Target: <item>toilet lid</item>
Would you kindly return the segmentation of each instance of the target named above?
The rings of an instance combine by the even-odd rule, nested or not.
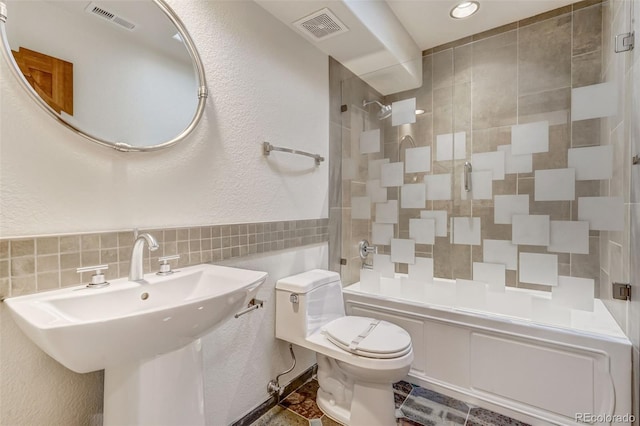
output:
[[[345,316],[332,321],[323,328],[323,332],[329,341],[342,349],[361,356],[373,358],[396,358],[404,355],[411,351],[411,339],[409,334],[402,328],[388,322],[365,317]]]

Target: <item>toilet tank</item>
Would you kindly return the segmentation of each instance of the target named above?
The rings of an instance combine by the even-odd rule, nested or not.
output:
[[[345,315],[342,293],[342,284],[338,273],[324,270],[313,270],[278,280],[276,284],[276,337],[288,341],[294,341],[301,338],[303,339],[317,331],[327,323]]]

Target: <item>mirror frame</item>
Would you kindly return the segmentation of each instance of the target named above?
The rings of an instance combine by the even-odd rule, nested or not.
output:
[[[5,25],[8,18],[6,4],[0,0],[0,37],[2,41],[2,54],[7,62],[13,74],[17,79],[22,87],[36,103],[58,122],[75,133],[99,145],[123,152],[150,152],[170,147],[184,139],[195,129],[203,114],[208,94],[203,63],[193,41],[181,20],[169,6],[162,0],[150,0],[159,7],[178,30],[193,62],[198,80],[198,103],[195,115],[187,127],[179,134],[170,140],[155,145],[139,147],[121,142],[111,142],[86,132],[67,122],[50,107],[37,93],[28,82],[20,70],[12,54],[7,38]]]

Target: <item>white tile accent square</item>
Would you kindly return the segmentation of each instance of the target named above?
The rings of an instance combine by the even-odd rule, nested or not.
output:
[[[417,257],[414,264],[408,264],[408,276],[410,280],[415,281],[432,283],[434,277],[434,273],[433,258],[427,258]]]
[[[461,200],[467,200],[470,193],[473,200],[492,200],[493,176],[493,172],[489,171],[471,171],[471,192],[466,192],[464,185],[464,174],[462,174],[460,179],[461,187]]]
[[[458,307],[477,310],[486,310],[487,290],[487,285],[484,283],[470,280],[456,279],[455,288],[456,286],[456,298],[455,305]]]
[[[371,129],[373,130],[363,131],[360,135],[359,141],[360,149],[360,154],[376,153],[380,152],[381,142],[381,136],[380,129]]]
[[[572,121],[576,121],[597,118],[613,116],[617,113],[618,99],[618,91],[614,81],[572,89],[571,98],[572,103],[571,107]]]
[[[505,170],[505,151],[496,151],[494,152],[476,153],[472,155],[471,163],[474,171],[493,171],[493,180],[504,180]]]
[[[394,297],[398,298],[401,294],[401,279],[399,278],[381,277],[380,282],[380,294],[386,296]]]
[[[436,161],[450,161],[454,159],[466,159],[466,132],[459,132],[454,134],[442,134],[436,136]]]
[[[413,301],[420,302],[425,302],[426,287],[426,283],[412,280],[406,277],[401,277],[401,293],[400,297]]]
[[[594,288],[595,284],[593,279],[589,279],[565,276],[558,276],[558,286],[552,288],[552,304],[562,307],[592,312],[594,309]]]
[[[409,237],[419,244],[435,244],[435,219],[409,219]]]
[[[534,197],[535,201],[560,201],[564,200],[573,201],[575,198],[575,169],[565,169],[535,170],[535,193]]]
[[[556,286],[558,283],[558,264],[557,255],[530,253],[520,253],[519,259],[520,261],[519,280],[526,283]]]
[[[511,149],[512,155],[518,155],[548,152],[549,148],[549,121],[541,121],[539,122],[535,122],[512,126],[511,136],[512,150]]]
[[[372,160],[368,162],[368,177],[373,180],[377,179],[381,179],[381,167],[383,164],[387,164],[391,161],[387,158],[384,159]]]
[[[435,237],[447,237],[447,210],[434,210],[432,211],[420,211],[420,217],[424,219],[435,219]]]
[[[429,304],[451,307],[455,304],[456,296],[456,284],[445,281],[435,281],[432,283],[427,283],[425,286],[425,301]]]
[[[451,191],[451,174],[436,174],[434,175],[425,175],[424,180],[426,187],[426,196],[427,200],[452,200]]]
[[[504,264],[507,270],[517,270],[518,256],[518,247],[507,240],[493,240],[485,239],[483,242],[483,262],[488,263],[495,263]]]
[[[511,145],[502,145],[497,147],[498,150],[505,152],[505,174],[524,173],[528,173],[532,172],[532,154],[513,155]]]
[[[449,161],[453,160],[453,134],[449,133],[450,134],[440,134],[436,136],[436,161]]]
[[[510,292],[493,292],[491,291],[487,293],[487,311],[503,315],[526,319],[531,319],[532,313],[532,297],[530,294]]]
[[[476,281],[488,284],[490,292],[491,291],[505,292],[506,274],[506,266],[502,264],[484,263],[478,262],[473,262],[473,280]]]
[[[394,235],[394,224],[374,223],[372,225],[372,238],[371,243],[375,245],[390,245],[390,242]]]
[[[588,221],[590,230],[617,231],[624,231],[624,203],[622,197],[578,197],[578,220],[583,221]]]
[[[372,203],[380,203],[387,202],[387,188],[381,186],[381,182],[378,178],[374,180],[370,180],[366,182],[366,193],[370,198]]]
[[[397,162],[395,163],[381,164],[381,187],[387,187],[402,186],[404,182],[404,162]]]
[[[391,239],[391,261],[394,263],[400,263],[415,264],[415,241],[408,239]]]
[[[453,159],[457,160],[461,160],[466,158],[466,132],[456,132],[453,137],[454,141],[453,152]]]
[[[405,173],[429,172],[431,169],[431,147],[427,146],[428,147],[422,147],[410,148],[406,149],[405,154]]]
[[[420,183],[416,184],[406,184],[401,187],[401,208],[425,208],[426,202],[426,189],[424,183]]]
[[[512,243],[518,245],[518,244],[527,245],[546,246],[549,244],[550,236],[550,216],[546,215],[512,215]]]
[[[375,221],[379,223],[396,224],[398,223],[398,200],[390,200],[386,203],[376,203],[375,205],[376,213],[375,217]]]
[[[571,311],[568,309],[554,305],[551,299],[546,299],[535,297],[532,300],[532,320],[539,323],[557,325],[567,327],[571,325]]]
[[[512,215],[529,215],[529,195],[496,195],[494,199],[494,224],[512,224]]]
[[[581,148],[568,149],[568,167],[576,170],[576,180],[596,180],[611,179],[613,172],[613,145],[598,146]]]
[[[392,114],[391,116],[392,126],[398,126],[398,125],[414,123],[416,122],[416,98],[411,98],[392,103]]]
[[[380,280],[381,276],[379,272],[374,270],[366,269],[360,269],[360,289],[367,292],[375,294],[380,294]]]
[[[373,257],[373,270],[379,273],[381,277],[395,278],[395,264],[391,262],[391,258],[390,255],[374,254]]]
[[[351,201],[352,205],[352,209],[351,214],[352,219],[365,219],[367,220],[371,219],[371,199],[367,196],[365,197],[352,197]]]
[[[356,178],[358,169],[358,164],[355,159],[349,158],[342,158],[342,180],[352,180]]]
[[[453,244],[477,245],[481,245],[481,221],[479,217],[453,217]]]
[[[550,221],[550,243],[547,250],[551,252],[571,253],[580,254],[589,254],[589,223],[585,221]]]

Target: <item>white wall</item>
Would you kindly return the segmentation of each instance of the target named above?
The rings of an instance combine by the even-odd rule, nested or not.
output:
[[[186,24],[204,61],[210,94],[203,120],[193,134],[181,144],[168,150],[146,154],[119,153],[92,144],[57,124],[35,105],[11,77],[0,80],[0,237],[151,227],[304,219],[328,217],[327,162],[316,168],[311,159],[276,153],[267,158],[261,154],[261,141],[268,140],[275,144],[316,152],[326,157],[328,152],[328,59],[307,42],[252,2],[187,1],[171,0],[170,4]],[[0,74],[8,77],[9,71],[4,61],[0,61]]]
[[[11,77],[0,78],[0,234],[1,238],[118,229],[303,219],[327,217],[328,163],[316,168],[310,159],[274,154],[268,159],[261,155],[261,141],[317,152],[326,157],[328,150],[328,58],[251,1],[228,2],[168,0],[191,33],[203,59],[207,73],[210,96],[203,122],[185,142],[169,150],[147,154],[124,154],[93,145],[54,122],[29,99]],[[207,415],[212,424],[234,420],[266,398],[266,379],[283,370],[289,361],[286,345],[273,339],[272,280],[313,267],[326,266],[326,255],[309,257],[308,249],[296,249],[281,255],[265,255],[263,260],[245,262],[270,272],[270,282],[260,293],[267,302],[266,308],[218,331],[220,337],[208,337],[205,352]],[[102,396],[102,374],[77,375],[65,369],[35,347],[17,328],[0,302],[0,424],[25,425],[57,424],[74,425],[96,424]],[[312,363],[313,355],[298,351],[301,358],[297,373]],[[10,75],[4,59],[0,63],[0,76]]]
[[[292,365],[287,342],[274,339],[275,331],[275,284],[278,279],[316,268],[328,268],[328,247],[326,243],[295,250],[289,250],[273,254],[225,262],[225,265],[269,272],[269,276],[258,292],[257,297],[265,302],[264,308],[231,320],[203,339],[203,353],[205,369],[205,405],[206,425],[229,425],[269,398],[267,383]],[[280,384],[286,384],[316,362],[315,353],[297,346],[293,346],[297,361],[295,370],[280,378]]]

